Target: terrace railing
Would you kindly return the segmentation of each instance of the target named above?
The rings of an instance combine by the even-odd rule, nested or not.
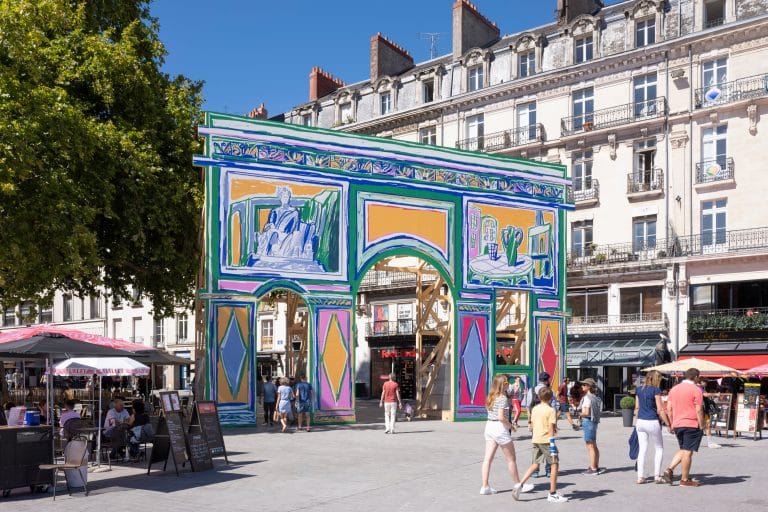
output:
[[[742,308],[738,309],[720,309],[700,311],[688,311],[688,330],[691,332],[718,331],[741,331],[768,330],[768,308]]]
[[[592,178],[581,185],[581,187],[577,189],[573,189],[573,198],[574,202],[579,203],[577,202],[594,201],[599,200],[599,180]]]
[[[366,337],[384,336],[411,335],[416,334],[416,328],[414,320],[410,319],[398,319],[400,320],[373,321],[366,324]]]
[[[733,158],[729,157],[705,160],[696,164],[696,184],[701,184],[714,183],[722,181],[734,179],[734,165]]]
[[[568,136],[576,133],[620,126],[639,121],[664,116],[667,111],[666,97],[660,97],[645,101],[625,104],[561,119],[561,136]]]
[[[455,144],[458,149],[479,151],[492,152],[503,150],[534,142],[538,142],[543,140],[543,130],[541,124],[535,124],[514,129],[491,133],[483,136],[470,138],[460,140]]]
[[[699,109],[717,105],[729,103],[741,100],[762,97],[768,95],[768,74],[760,74],[751,76],[728,82],[706,86],[695,91],[695,108]]]
[[[657,168],[650,170],[637,170],[627,175],[627,193],[632,194],[646,192],[659,191],[663,190],[664,185],[662,169]]]

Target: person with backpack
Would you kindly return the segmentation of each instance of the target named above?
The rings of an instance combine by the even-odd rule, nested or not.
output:
[[[596,442],[597,428],[600,421],[600,415],[602,408],[602,402],[595,394],[597,383],[593,378],[586,378],[580,382],[583,394],[579,407],[581,414],[581,424],[589,460],[589,468],[582,473],[588,475],[598,475],[602,473],[599,466],[599,461],[600,453]]]
[[[302,373],[299,377],[299,381],[295,387],[295,394],[298,422],[297,432],[301,430],[303,424],[305,424],[306,432],[310,432],[310,418],[311,404],[313,392],[311,385],[306,380],[306,378]]]
[[[642,484],[647,482],[644,474],[645,458],[649,443],[652,442],[654,446],[654,481],[658,484],[666,483],[661,475],[663,456],[663,441],[660,421],[669,427],[669,419],[662,405],[660,384],[662,376],[660,372],[652,370],[646,376],[644,385],[638,387],[636,391],[635,412],[637,418],[636,425],[638,440],[637,475],[637,483]]]

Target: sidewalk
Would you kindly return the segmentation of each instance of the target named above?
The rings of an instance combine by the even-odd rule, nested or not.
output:
[[[676,485],[635,484],[634,463],[627,458],[627,442],[631,429],[621,427],[621,418],[603,418],[597,438],[606,472],[598,476],[581,475],[586,466],[586,453],[581,436],[561,420],[562,438],[558,441],[561,457],[561,476],[558,490],[572,501],[565,504],[546,504],[547,479],[532,479],[536,487],[533,493],[522,495],[519,504],[511,500],[511,484],[500,452],[492,468],[491,485],[501,492],[493,496],[478,496],[484,440],[482,422],[448,423],[437,421],[398,422],[396,435],[384,435],[381,414],[376,422],[377,402],[367,402],[361,407],[368,422],[350,426],[314,427],[311,433],[301,432],[281,434],[278,429],[241,429],[225,431],[231,464],[227,467],[217,458],[216,471],[195,474],[184,470],[179,478],[172,471],[162,472],[159,464],[150,476],[146,476],[146,466],[114,466],[111,472],[90,474],[91,495],[58,496],[55,505],[50,495],[29,495],[27,490],[16,490],[10,498],[0,502],[11,511],[37,511],[69,509],[106,510],[184,510],[251,511],[265,508],[284,511],[468,511],[486,507],[498,511],[512,507],[531,511],[551,507],[583,511],[642,511],[668,509],[739,511],[758,511],[767,503],[763,487],[768,441],[715,438],[724,448],[717,450],[703,447],[694,459],[693,475],[703,481],[701,488],[682,488]],[[531,461],[530,439],[524,426],[517,435],[518,466],[522,474]],[[665,465],[677,449],[675,437],[665,435]]]

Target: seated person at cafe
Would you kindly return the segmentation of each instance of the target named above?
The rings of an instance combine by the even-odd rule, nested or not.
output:
[[[133,460],[138,456],[140,443],[147,441],[151,436],[150,430],[151,426],[149,416],[146,412],[144,401],[139,400],[134,400],[132,403],[133,414],[128,418],[128,424],[130,428],[129,435],[129,455]]]
[[[123,435],[128,421],[130,416],[128,412],[124,407],[124,403],[122,399],[118,398],[114,400],[113,407],[107,413],[104,424],[104,438],[108,441],[112,441],[114,437],[116,441],[120,439],[115,436]],[[118,454],[117,450],[113,449],[109,456],[112,458],[117,458]]]
[[[65,426],[68,421],[75,419],[80,420],[81,418],[80,412],[74,410],[76,403],[74,400],[66,400],[64,403],[64,410],[61,414],[59,423],[61,427],[61,434],[64,435],[65,433]]]
[[[47,401],[43,399],[39,403],[38,408],[40,415],[40,425],[44,425],[48,424],[47,416],[49,412],[47,408]]]

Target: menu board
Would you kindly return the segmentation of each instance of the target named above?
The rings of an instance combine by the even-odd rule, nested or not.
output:
[[[152,448],[150,457],[148,463],[147,473],[149,476],[153,464],[162,462],[164,463],[163,470],[165,470],[167,466],[167,461],[170,454],[170,440],[168,428],[165,418],[161,416],[158,424],[157,429],[152,441]],[[178,467],[174,459],[175,470],[178,476]]]
[[[160,393],[164,416],[167,424],[171,452],[175,463],[183,465],[187,459],[185,435],[185,429],[181,413],[181,404],[177,392],[162,392]]]
[[[203,471],[213,469],[213,464],[209,447],[204,434],[201,432],[191,432],[186,435],[186,440],[190,463],[193,471]]]
[[[731,428],[731,415],[733,395],[729,393],[707,393],[705,395],[714,401],[718,408],[718,413],[710,416],[710,425],[711,429],[717,432],[725,431],[727,437],[727,433]]]
[[[744,393],[737,394],[736,413],[736,417],[734,429],[736,432],[753,433],[756,437],[758,433],[762,428],[761,414],[762,410],[760,396],[760,384],[752,383],[746,383],[744,386]]]
[[[199,425],[202,432],[205,436],[210,450],[211,457],[224,456],[228,463],[227,455],[218,415],[216,404],[214,401],[196,401],[193,413],[193,418],[191,423],[194,425]]]

